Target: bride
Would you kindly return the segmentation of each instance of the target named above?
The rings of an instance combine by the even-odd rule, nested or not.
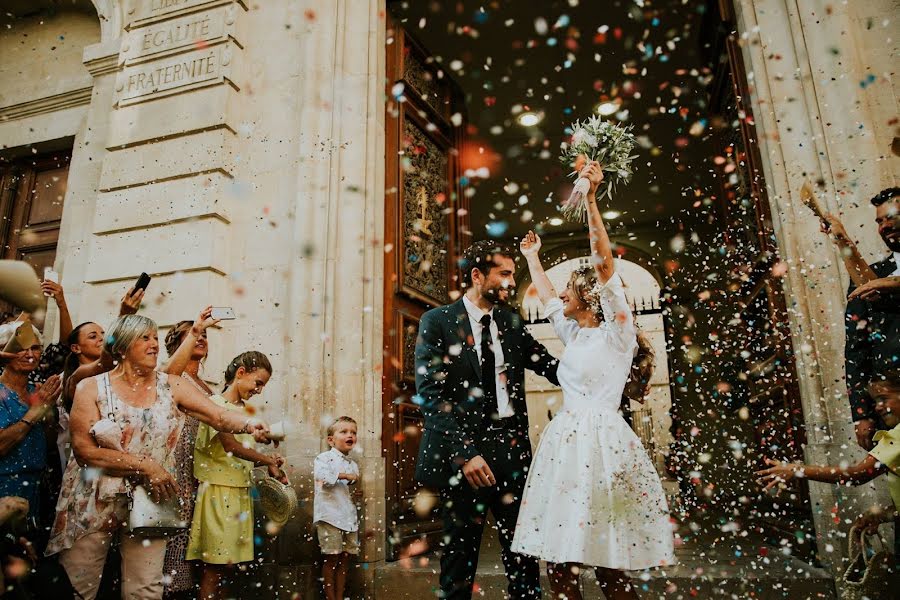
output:
[[[580,173],[592,184],[587,202],[593,267],[577,268],[559,297],[544,270],[539,259],[540,238],[531,231],[519,245],[527,260],[533,282],[557,335],[566,346],[557,371],[565,405],[544,430],[530,470],[513,539],[512,551],[546,560],[554,599],[581,600],[577,577],[581,568],[593,567],[606,599],[638,599],[636,590],[624,571],[674,564],[672,528],[661,482],[645,450],[618,410],[638,349],[637,332],[620,277],[616,272],[609,239],[594,197],[603,176],[599,163],[593,161]]]

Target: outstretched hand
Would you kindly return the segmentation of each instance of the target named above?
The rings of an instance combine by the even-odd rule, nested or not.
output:
[[[144,289],[135,290],[135,288],[130,288],[121,301],[119,315],[122,316],[136,314],[140,307],[145,291]]]
[[[850,237],[843,224],[837,216],[831,213],[826,213],[824,216],[824,220],[820,222],[820,228],[823,233],[832,235],[836,242],[850,242]]]
[[[538,254],[541,247],[541,238],[531,230],[522,238],[520,245],[520,250],[523,255],[527,257]]]
[[[43,280],[40,285],[42,292],[47,296],[51,297],[59,304],[65,304],[65,300],[63,287],[57,282],[49,280]]]
[[[848,297],[850,300],[858,298],[868,301],[875,301],[881,299],[882,296],[888,294],[900,294],[900,276],[889,276],[868,281],[854,290]]]
[[[278,440],[273,440],[270,436],[271,434],[269,426],[265,423],[256,419],[249,419],[244,432],[251,434],[256,442],[266,444],[272,443],[277,448],[279,444]]]
[[[760,484],[766,483],[764,490],[767,491],[774,487],[785,483],[798,476],[802,476],[804,465],[800,464],[784,463],[780,461],[766,458],[765,461],[771,467],[756,472]]]

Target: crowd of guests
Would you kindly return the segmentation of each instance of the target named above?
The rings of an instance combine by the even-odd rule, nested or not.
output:
[[[194,320],[178,322],[166,335],[165,345],[169,359],[164,369],[157,369],[159,346],[156,323],[137,313],[145,291],[134,287],[122,298],[119,314],[107,331],[94,321],[74,326],[60,284],[44,280],[42,290],[56,302],[61,342],[42,346],[40,333],[26,313],[4,315],[0,331],[0,522],[4,532],[0,592],[26,598],[112,597],[120,586],[122,598],[227,598],[230,571],[238,564],[254,561],[253,468],[264,467],[270,476],[287,485],[283,456],[257,451],[255,443],[273,441],[268,426],[252,416],[251,398],[261,392],[274,372],[267,356],[257,351],[242,352],[224,367],[224,387],[219,394],[200,375],[209,351],[208,328],[217,324],[209,307]],[[338,513],[341,520],[320,534],[327,560],[326,591],[343,593],[349,555],[358,552],[356,512],[346,486],[357,481],[358,469],[347,455],[355,442],[356,424],[348,417],[340,417],[329,430],[328,441],[347,466],[333,474],[317,460],[317,510],[326,513],[318,527],[325,529]],[[134,529],[129,522],[130,503],[141,488],[160,506],[174,503],[186,527],[168,530]],[[106,564],[115,556],[119,566]]]
[[[768,459],[770,467],[758,473],[767,488],[774,488],[795,477],[803,477],[815,481],[859,485],[886,473],[892,501],[892,506],[874,505],[856,519],[854,532],[873,532],[883,523],[894,521],[895,525],[895,554],[900,565],[900,188],[887,188],[872,198],[879,235],[890,253],[886,258],[871,265],[865,264],[853,239],[839,219],[831,213],[825,216],[822,230],[830,235],[851,274],[871,269],[870,279],[860,285],[850,284],[845,314],[846,328],[845,359],[848,393],[857,442],[868,454],[856,464],[827,465],[823,466],[785,463]]]

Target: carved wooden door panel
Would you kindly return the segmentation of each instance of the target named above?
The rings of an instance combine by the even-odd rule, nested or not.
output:
[[[23,159],[0,165],[0,241],[2,248],[0,258],[25,261],[33,266],[38,276],[42,278],[44,268],[54,264],[66,189],[70,157],[70,153],[66,151],[38,157]],[[12,310],[12,307],[0,303],[0,311]]]
[[[389,19],[387,33],[385,251],[383,398],[383,449],[387,461],[386,476],[387,555],[390,560],[423,552],[435,545],[441,528],[434,493],[420,488],[413,478],[423,419],[414,401],[414,350],[420,316],[428,309],[457,299],[457,257],[461,248],[470,243],[466,200],[460,192],[458,153],[463,132],[461,94],[455,83],[436,65],[422,45],[416,42],[397,22]]]

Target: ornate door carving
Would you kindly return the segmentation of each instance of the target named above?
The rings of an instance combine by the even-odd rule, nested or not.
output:
[[[420,553],[435,545],[441,527],[433,494],[420,488],[413,478],[423,417],[414,401],[414,351],[420,316],[429,308],[447,303],[458,297],[456,259],[461,248],[470,242],[466,201],[459,186],[458,154],[463,128],[456,114],[462,114],[461,94],[455,83],[436,65],[422,45],[416,42],[397,22],[389,19],[387,36],[386,171],[383,409],[383,448],[387,461],[386,483],[387,553],[389,560]]]

